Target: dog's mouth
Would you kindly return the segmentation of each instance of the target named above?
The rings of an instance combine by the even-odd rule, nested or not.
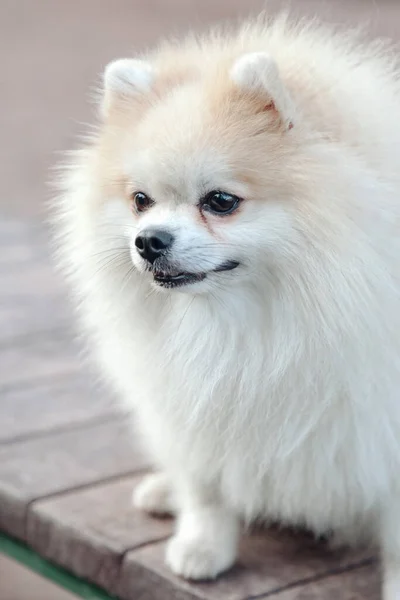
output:
[[[216,273],[233,270],[240,265],[237,261],[227,261],[218,267],[209,272],[198,272],[200,273],[182,272],[174,271],[170,269],[167,270],[169,271],[158,269],[154,266],[151,270],[155,284],[165,288],[176,288],[201,282],[211,273]]]

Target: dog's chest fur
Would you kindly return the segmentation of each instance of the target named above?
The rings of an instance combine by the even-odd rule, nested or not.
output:
[[[151,295],[139,286],[135,294],[120,304],[114,321],[109,313],[101,344],[106,350],[107,367],[114,371],[117,381],[124,386],[124,396],[135,409],[156,461],[170,472],[183,464],[197,481],[217,483],[224,499],[247,519],[272,518],[285,522],[305,524],[318,532],[347,528],[354,539],[355,522],[366,519],[375,497],[368,497],[366,481],[358,481],[356,473],[366,473],[375,457],[368,456],[368,445],[360,442],[360,436],[366,439],[374,434],[367,422],[355,411],[342,380],[334,380],[334,356],[312,355],[313,345],[302,340],[295,320],[262,308],[250,290],[215,303],[201,297]],[[121,320],[120,305],[126,305],[135,317],[131,330],[128,313]],[[377,491],[375,469],[373,491]]]

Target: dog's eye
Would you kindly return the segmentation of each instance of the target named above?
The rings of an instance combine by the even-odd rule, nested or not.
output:
[[[143,212],[149,208],[154,204],[154,201],[148,196],[145,193],[141,192],[137,192],[132,195],[133,206],[138,213]]]
[[[229,214],[235,211],[239,204],[241,199],[234,195],[225,192],[219,191],[210,192],[202,199],[201,204],[202,209],[216,214],[225,215]]]

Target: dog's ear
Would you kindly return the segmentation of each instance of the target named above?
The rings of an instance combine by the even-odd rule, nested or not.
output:
[[[132,59],[119,59],[108,64],[104,72],[104,91],[102,108],[105,117],[115,108],[120,108],[131,105],[135,101],[140,102],[151,92],[154,79],[154,72],[152,66],[147,61]]]
[[[238,88],[256,99],[259,110],[270,111],[274,111],[277,118],[283,126],[285,130],[291,129],[294,124],[294,110],[290,96],[283,83],[280,77],[278,68],[276,63],[267,53],[250,53],[242,56],[236,61],[231,70],[230,75],[233,82]]]

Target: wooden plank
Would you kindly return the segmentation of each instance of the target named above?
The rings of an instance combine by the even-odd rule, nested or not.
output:
[[[81,375],[71,375],[57,380],[51,380],[38,385],[6,390],[1,394],[0,411],[0,444],[8,443],[45,433],[58,428],[65,428],[80,425],[94,421],[104,420],[120,413],[121,409],[112,394],[99,385],[91,384],[88,377]]]
[[[66,287],[60,275],[55,272],[53,260],[44,228],[36,226],[32,223],[10,219],[0,223],[0,246],[5,249],[0,255],[0,344],[16,337],[66,325],[70,317],[71,311],[69,305],[65,302],[66,292]]]
[[[2,215],[0,222],[0,243],[1,247],[6,248],[6,252],[0,252],[0,266],[4,265],[6,266],[24,263],[43,256],[43,252],[48,235],[40,221],[30,219],[12,218]]]
[[[316,543],[310,536],[293,533],[289,531],[271,529],[267,531],[258,531],[243,537],[240,549],[238,564],[228,573],[213,583],[202,583],[192,584],[175,577],[164,563],[165,543],[155,544],[128,553],[123,566],[118,593],[124,600],[135,600],[142,597],[154,600],[175,600],[175,589],[180,590],[182,600],[192,600],[196,598],[203,600],[241,600],[275,593],[279,590],[303,581],[326,575],[335,570],[359,564],[370,554],[362,551],[356,553],[348,551],[330,552],[325,545]]]
[[[31,385],[37,380],[52,379],[70,374],[76,374],[80,372],[84,362],[81,349],[78,343],[65,333],[61,332],[41,335],[26,339],[24,345],[8,345],[0,349],[0,392],[13,387],[20,387],[24,385]]]
[[[381,596],[381,579],[379,571],[376,565],[366,566],[351,571],[331,576],[315,582],[278,593],[267,597],[273,600],[380,600]]]
[[[25,266],[48,260],[49,251],[43,240],[36,234],[32,235],[32,231],[27,229],[24,238],[17,236],[14,237],[10,236],[6,240],[1,238],[0,246],[4,251],[0,253],[0,276],[4,273],[19,269]],[[0,226],[0,238],[4,232]]]
[[[123,554],[129,549],[166,538],[172,531],[172,520],[154,519],[132,508],[131,497],[134,486],[141,480],[141,476],[123,478],[119,480],[94,487],[64,494],[58,497],[33,503],[29,509],[27,531],[27,543],[42,556],[78,575],[102,587],[112,593],[115,589]]]
[[[7,344],[14,346],[19,345],[24,345],[26,337],[35,335],[70,326],[71,320],[71,308],[60,297],[54,296],[37,297],[15,298],[10,301],[4,302],[0,301],[0,349]]]
[[[83,486],[100,482],[108,478],[131,473],[143,469],[148,462],[135,440],[126,418],[120,418],[98,425],[46,436],[0,448],[0,528],[12,535],[21,539],[25,539],[25,518],[28,505],[34,500]]]
[[[51,258],[47,256],[39,260],[34,260],[18,265],[0,265],[0,279],[1,283],[0,292],[0,299],[4,302],[8,299],[12,300],[16,298],[27,297],[45,297],[50,295],[61,294],[65,294],[67,288],[63,280],[59,274],[55,272]]]
[[[15,338],[20,336],[67,326],[71,319],[72,312],[70,304],[66,301],[67,290],[59,275],[55,273],[48,257],[41,260],[29,260],[25,263],[14,265],[0,264],[0,345],[4,345],[6,341],[16,342]]]

